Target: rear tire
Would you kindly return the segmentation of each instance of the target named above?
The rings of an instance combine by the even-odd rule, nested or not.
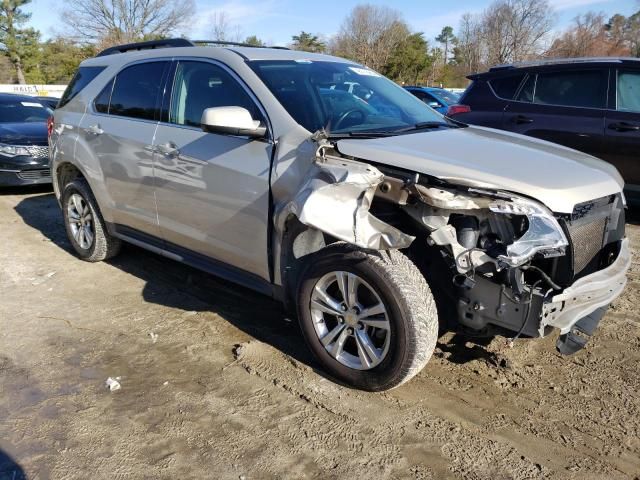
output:
[[[76,178],[65,186],[62,193],[61,199],[64,222],[68,237],[74,249],[80,258],[86,261],[93,262],[103,261],[114,256],[120,251],[121,241],[108,233],[97,203],[86,180],[80,178]]]
[[[337,243],[311,255],[302,273],[297,294],[298,318],[306,341],[316,358],[331,375],[350,386],[369,391],[382,391],[397,387],[412,378],[426,365],[434,350],[438,333],[438,319],[435,301],[423,276],[417,268],[407,257],[397,250],[384,252],[364,251],[343,243]]]

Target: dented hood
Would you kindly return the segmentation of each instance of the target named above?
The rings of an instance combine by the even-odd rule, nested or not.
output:
[[[624,183],[615,167],[592,156],[558,145],[532,138],[487,128],[470,126],[465,128],[443,129],[372,139],[354,139],[340,140],[336,146],[342,154],[379,164],[384,164],[440,178],[457,184],[510,191],[531,197],[543,203],[554,212],[571,213],[575,204],[608,195],[618,193],[622,190]]]

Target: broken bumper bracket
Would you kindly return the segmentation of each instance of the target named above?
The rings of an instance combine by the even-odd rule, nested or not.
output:
[[[559,328],[562,335],[570,333],[573,327],[582,319],[593,313],[599,308],[607,306],[622,293],[626,284],[626,273],[631,263],[631,256],[628,239],[624,238],[621,242],[620,251],[616,260],[608,267],[578,280],[559,294],[552,297],[551,301],[543,306],[540,328],[541,333],[548,326]]]

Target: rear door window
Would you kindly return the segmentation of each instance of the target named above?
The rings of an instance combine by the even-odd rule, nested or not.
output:
[[[583,71],[574,71],[543,73],[538,74],[534,92],[533,102],[537,104],[590,108],[604,108],[606,104],[607,86],[607,75],[605,70],[585,70]]]
[[[103,71],[106,67],[102,66],[88,66],[84,67],[80,67],[65,90],[58,104],[58,108],[62,107],[70,101],[92,81],[97,75]]]
[[[493,79],[489,81],[491,87],[497,96],[504,99],[511,100],[514,96],[524,77],[524,74],[517,75],[513,75],[500,78]]]
[[[616,93],[616,103],[618,111],[636,112],[640,112],[640,71],[628,71],[620,70],[617,72]]]
[[[146,62],[128,67],[117,74],[111,95],[108,114],[148,120],[159,120],[161,94],[165,70],[170,62],[162,61],[160,62]]]

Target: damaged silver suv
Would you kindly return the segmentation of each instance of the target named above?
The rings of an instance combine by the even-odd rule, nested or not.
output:
[[[439,330],[455,329],[467,335],[542,336],[559,329],[558,350],[569,354],[583,347],[610,303],[622,292],[631,255],[625,235],[623,181],[612,165],[570,149],[510,133],[465,125],[442,116],[396,84],[362,65],[334,57],[280,49],[193,43],[182,38],[113,47],[82,63],[50,125],[51,168],[68,236],[79,257],[88,261],[102,261],[116,254],[124,240],[275,297],[297,313],[303,335],[318,361],[331,376],[348,385],[373,391],[394,388],[418,373],[432,356]]]

